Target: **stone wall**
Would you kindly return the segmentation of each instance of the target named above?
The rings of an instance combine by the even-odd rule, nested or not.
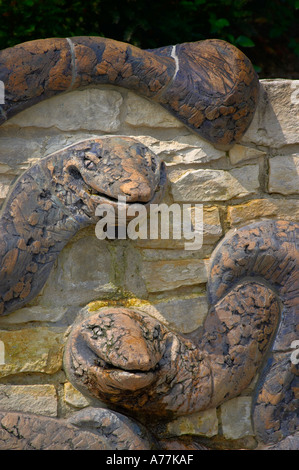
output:
[[[241,141],[227,152],[216,148],[195,135],[159,106],[124,89],[111,86],[95,87],[60,95],[38,104],[19,114],[0,127],[0,202],[4,202],[18,176],[39,159],[68,145],[90,137],[111,134],[134,136],[163,158],[167,165],[168,185],[165,202],[204,204],[204,240],[201,250],[185,250],[182,240],[97,240],[94,228],[84,229],[75,236],[62,252],[42,292],[26,307],[0,319],[0,339],[4,346],[4,363],[0,365],[0,409],[35,413],[52,417],[66,418],[91,403],[66,380],[63,368],[63,349],[69,328],[83,308],[93,312],[98,308],[113,305],[137,306],[162,320],[172,328],[183,333],[191,332],[201,325],[207,313],[206,284],[210,256],[216,245],[230,228],[242,226],[256,220],[272,218],[299,221],[299,153],[298,120],[299,82],[287,80],[262,80],[259,104],[253,122]],[[160,437],[194,435],[208,438],[218,446],[252,448],[257,444],[251,424],[251,401],[255,380],[241,396],[229,401],[217,408],[172,421],[159,429]]]

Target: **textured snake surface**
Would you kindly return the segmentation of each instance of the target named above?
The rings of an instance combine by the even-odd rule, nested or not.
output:
[[[46,281],[58,254],[70,239],[79,229],[96,222],[95,212],[99,204],[110,204],[117,210],[118,196],[126,197],[126,204],[138,202],[147,207],[151,203],[158,201],[162,194],[166,178],[163,163],[145,146],[133,139],[125,137],[106,137],[99,139],[90,139],[74,145],[46,157],[33,166],[20,177],[8,199],[0,220],[0,314],[6,314],[19,308],[26,304],[38,294]]]
[[[66,39],[47,39],[28,42],[0,51],[0,79],[5,85],[5,104],[0,111],[0,124],[20,111],[40,101],[60,93],[92,85],[112,84],[133,90],[143,96],[159,103],[191,129],[212,143],[227,147],[240,139],[250,124],[257,104],[259,81],[250,61],[242,52],[230,44],[220,40],[210,40],[188,43],[151,50],[143,50],[125,43],[99,37],[77,37]]]

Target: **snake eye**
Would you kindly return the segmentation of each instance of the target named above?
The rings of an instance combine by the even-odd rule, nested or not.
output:
[[[87,158],[84,161],[84,167],[88,169],[96,169],[96,166],[94,162]]]

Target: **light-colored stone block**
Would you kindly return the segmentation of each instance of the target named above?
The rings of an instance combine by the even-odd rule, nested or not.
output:
[[[241,140],[241,143],[258,145],[276,148],[280,148],[288,144],[295,144],[299,142],[298,126],[299,118],[299,80],[279,79],[268,79],[260,81],[261,86],[258,106],[255,115],[251,124],[247,131]]]
[[[171,180],[171,188],[174,201],[189,202],[225,201],[234,198],[244,197],[256,193],[259,188],[259,165],[246,165],[246,166],[228,171],[224,170],[215,170],[209,169],[189,170],[177,179]]]
[[[269,193],[279,193],[285,195],[299,194],[299,154],[293,154],[295,155],[283,156],[278,156],[274,157],[269,160]]]
[[[89,406],[89,403],[82,393],[75,389],[71,383],[68,382],[64,384],[64,398],[65,402],[72,406],[76,408],[83,408]]]
[[[58,95],[47,100],[39,103],[32,107],[23,111],[9,120],[9,125],[17,125],[21,127],[32,127],[46,128],[55,127],[63,131],[88,130],[99,130],[107,132],[114,132],[118,130],[120,125],[120,111],[123,100],[122,95],[117,91],[108,89],[104,90],[95,88],[88,88],[80,91],[76,90],[66,94]]]
[[[156,154],[160,156],[168,166],[182,164],[205,163],[213,160],[217,160],[225,156],[225,152],[217,149],[211,144],[197,137],[191,136],[179,136],[172,140],[159,140],[150,136],[137,136],[138,141],[139,140],[147,146]]]
[[[210,437],[217,435],[218,431],[218,420],[216,412],[216,409],[211,409],[195,413],[189,416],[184,416],[172,421],[167,424],[167,434],[173,436],[190,435],[194,435]]]
[[[17,411],[27,413],[32,413],[40,415],[50,416],[54,417],[57,416],[57,399],[55,387],[52,385],[36,384],[38,385],[0,385],[0,409],[7,411]]]
[[[127,111],[125,119],[126,123],[132,126],[137,127],[141,126],[157,128],[176,128],[183,127],[182,123],[159,105],[136,95],[135,93],[129,92],[127,98],[126,103]]]
[[[179,260],[157,261],[150,262],[144,261],[141,272],[141,274],[145,282],[148,292],[155,292],[171,290],[183,286],[187,286],[201,284],[207,282],[207,275],[209,260],[203,259],[181,259]]]
[[[246,396],[242,396],[233,399],[226,402],[221,405],[221,418],[222,428],[223,434],[226,439],[238,439],[242,438],[246,436],[250,436],[254,435],[251,423],[251,397]]]
[[[3,377],[20,373],[33,372],[49,374],[53,374],[62,368],[62,362],[64,339],[64,331],[58,328],[36,327],[38,328],[27,328],[16,330],[0,330],[0,339],[4,345],[4,364],[0,366],[0,377]]]

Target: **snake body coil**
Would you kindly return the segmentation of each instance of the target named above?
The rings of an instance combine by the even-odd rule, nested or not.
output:
[[[103,309],[74,326],[69,338],[65,355],[65,366],[70,380],[81,391],[105,401],[119,409],[125,409],[141,418],[148,415],[168,418],[216,407],[225,401],[237,396],[248,387],[256,375],[260,373],[253,404],[253,416],[256,435],[264,442],[275,442],[295,432],[299,426],[298,416],[299,402],[296,392],[298,385],[298,371],[290,359],[290,345],[298,334],[299,264],[299,224],[280,221],[262,221],[228,233],[213,255],[208,288],[211,307],[202,329],[189,335],[183,336],[169,330],[156,319],[150,318],[138,310],[122,309]]]

